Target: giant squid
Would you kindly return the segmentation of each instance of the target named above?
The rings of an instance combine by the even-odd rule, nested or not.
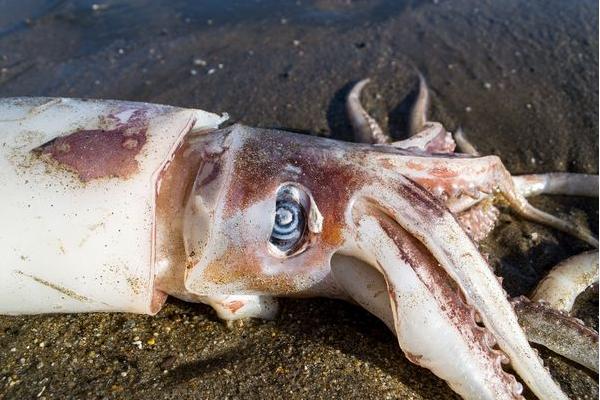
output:
[[[382,320],[396,336],[401,349],[410,361],[432,371],[465,399],[521,399],[524,383],[540,399],[567,398],[529,342],[539,343],[597,372],[598,334],[568,314],[576,297],[598,281],[598,252],[587,253],[556,267],[529,298],[510,299],[477,245],[493,228],[500,212],[494,202],[502,200],[523,218],[564,231],[597,248],[599,242],[585,227],[534,208],[525,198],[540,194],[598,196],[598,176],[564,173],[512,176],[497,156],[481,155],[461,130],[453,135],[439,123],[428,120],[429,91],[422,76],[410,120],[410,138],[394,142],[360,104],[360,93],[369,80],[358,81],[347,98],[347,110],[357,138],[354,143],[272,129],[253,128],[239,124],[220,126],[228,118],[199,110],[133,102],[52,98],[12,98],[0,100],[0,246],[3,256],[0,268],[0,314],[27,314],[61,312],[111,312],[158,313],[168,296],[211,305],[222,320],[277,317],[277,297],[328,297],[356,303]],[[555,326],[560,335],[549,337],[539,325]],[[520,380],[502,367],[508,363]]]

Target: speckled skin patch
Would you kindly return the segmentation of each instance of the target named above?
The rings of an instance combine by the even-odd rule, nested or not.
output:
[[[135,109],[125,115],[126,119],[121,121],[114,113],[104,118],[105,129],[81,129],[55,139],[39,147],[35,151],[40,153],[41,157],[49,162],[53,162],[75,173],[81,181],[88,182],[95,179],[115,177],[125,179],[138,171],[138,162],[136,158],[146,143],[146,132],[145,109]],[[124,109],[120,114],[127,113]]]

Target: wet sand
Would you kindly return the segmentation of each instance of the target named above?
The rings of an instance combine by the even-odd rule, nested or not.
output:
[[[499,155],[512,173],[559,171],[598,173],[598,4],[591,1],[374,1],[230,2],[226,7],[213,0],[194,6],[179,2],[107,2],[94,11],[93,2],[49,1],[42,7],[33,0],[0,3],[5,12],[0,13],[0,96],[64,96],[139,100],[229,113],[232,120],[263,127],[279,127],[347,140],[352,137],[342,103],[352,83],[366,76],[373,78],[364,95],[365,107],[396,137],[404,137],[407,109],[414,95],[417,69],[427,77],[432,90],[432,120],[439,120],[451,131],[461,126],[482,153]],[[245,321],[226,326],[209,307],[171,300],[156,317],[115,314],[0,317],[0,399],[49,398],[347,399],[419,399],[454,398],[448,386],[430,373],[408,362],[383,324],[358,307],[326,299],[282,300],[282,314],[274,321]],[[499,224],[482,247],[511,295],[526,294],[555,262],[587,249],[585,244],[547,228],[525,222],[505,209]],[[542,349],[540,354],[571,398],[598,399],[597,377]],[[598,233],[598,199],[539,197],[532,202],[547,211],[589,224]],[[578,315],[597,330],[598,303],[596,297],[578,307]]]

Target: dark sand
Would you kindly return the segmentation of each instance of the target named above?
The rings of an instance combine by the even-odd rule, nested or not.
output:
[[[282,127],[342,139],[352,138],[342,104],[351,82],[367,76],[373,79],[363,98],[367,107],[397,138],[403,136],[407,106],[414,95],[417,68],[425,74],[433,90],[432,119],[441,121],[451,131],[461,125],[482,153],[498,154],[513,173],[560,171],[598,173],[598,4],[593,1],[368,1],[228,2],[227,7],[214,0],[191,6],[181,1],[105,2],[109,8],[93,11],[91,1],[0,1],[0,96],[61,96],[129,99],[229,112],[233,120],[264,127]],[[0,317],[0,399],[57,398],[340,399],[453,398],[451,390],[431,373],[409,363],[384,325],[361,309],[337,301],[314,299],[310,300],[282,300],[282,315],[273,322],[251,321],[225,326],[209,307],[172,301],[155,317],[117,314]],[[586,249],[585,244],[549,229],[523,221],[506,210],[498,226],[483,247],[511,295],[526,294],[555,262]],[[598,399],[597,377],[543,350],[542,356],[569,396],[582,399]],[[598,232],[597,199],[544,197],[532,200],[536,205],[552,213],[588,223]],[[580,306],[579,316],[597,329],[598,298]]]

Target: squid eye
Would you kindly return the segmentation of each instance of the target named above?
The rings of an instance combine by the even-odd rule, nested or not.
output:
[[[284,186],[277,192],[276,206],[273,227],[269,241],[277,250],[285,255],[289,254],[298,248],[301,243],[305,233],[306,227],[306,213],[301,201],[301,196],[298,189],[292,186]]]

